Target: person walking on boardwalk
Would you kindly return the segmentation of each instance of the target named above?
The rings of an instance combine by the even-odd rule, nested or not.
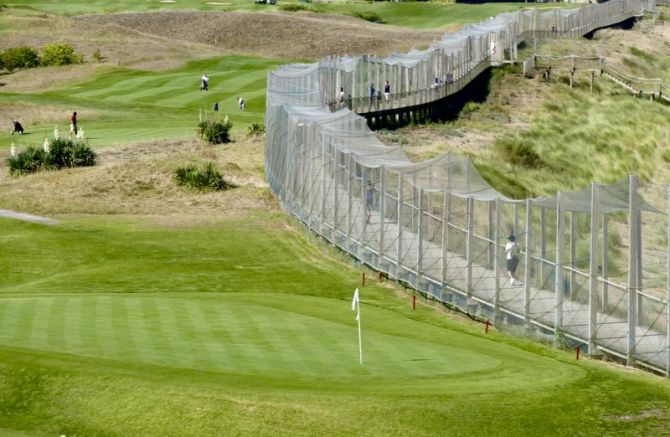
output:
[[[517,244],[515,235],[511,234],[508,238],[508,242],[505,246],[507,272],[510,279],[510,286],[514,286],[516,268],[517,268],[519,261],[519,251],[520,253],[519,245]]]
[[[384,86],[384,97],[387,102],[389,100],[390,92],[390,84],[388,80],[386,80]]]
[[[373,183],[370,181],[368,181],[366,191],[366,223],[370,223],[370,220],[374,203],[374,192],[375,188]]]

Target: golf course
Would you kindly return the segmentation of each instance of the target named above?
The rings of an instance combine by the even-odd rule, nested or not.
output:
[[[316,61],[332,50],[361,54],[370,46],[386,53],[424,47],[446,30],[529,5],[506,3],[472,5],[431,2],[290,3],[306,8],[295,12],[247,1],[79,1],[11,0],[0,6],[0,51],[19,46],[41,47],[52,42],[68,43],[85,58],[81,64],[0,71],[0,345],[0,436],[420,435],[479,436],[667,435],[670,425],[670,382],[660,375],[581,355],[551,342],[508,335],[380,276],[320,239],[283,212],[264,176],[264,137],[248,128],[264,122],[267,73],[285,64]],[[379,135],[423,158],[431,157],[446,129],[465,131],[459,143],[448,146],[472,156],[483,168],[494,167],[492,138],[510,133],[476,112],[444,125],[414,126]],[[544,87],[533,85],[509,98],[526,98],[524,105],[513,105],[527,141],[544,125],[548,150],[575,120],[592,97],[577,97],[561,81]],[[98,155],[94,166],[12,175],[6,162],[12,147],[19,151],[68,132],[70,114],[76,110],[85,140]],[[208,162],[218,168],[231,187],[221,191],[187,189],[174,182],[178,166]],[[658,143],[668,139],[667,128],[647,129],[644,110],[660,121],[670,115],[667,105],[635,101],[623,117],[634,132],[648,131]],[[558,172],[534,186],[532,179],[547,169],[519,169],[519,193],[544,192],[576,180]],[[224,119],[231,121],[232,143],[210,144],[195,135],[200,118]],[[491,106],[503,98],[501,88],[520,81],[508,67],[492,80]],[[653,166],[663,161],[636,149],[651,182],[661,183],[668,171]],[[52,224],[12,218],[9,210],[53,219]],[[362,357],[352,296],[359,289]],[[631,155],[623,152],[601,168],[622,168]],[[11,120],[21,120],[25,134],[10,135]],[[562,111],[541,112],[549,97]],[[597,92],[616,94],[610,99],[630,99],[603,85]],[[201,75],[209,75],[209,91],[199,90]],[[376,13],[376,24],[355,15]],[[466,146],[464,140],[482,141],[481,149]],[[594,119],[612,108],[595,106]],[[246,99],[245,111],[238,106],[237,97]],[[668,66],[665,56],[653,68]],[[501,169],[490,168],[494,182]]]

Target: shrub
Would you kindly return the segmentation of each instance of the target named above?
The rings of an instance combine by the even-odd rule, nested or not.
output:
[[[13,157],[8,158],[7,162],[11,175],[17,175],[35,172],[41,170],[46,170],[95,165],[96,159],[96,153],[85,143],[68,139],[53,139],[49,147],[48,153],[42,148],[30,147]]]
[[[198,124],[198,135],[210,143],[215,144],[227,143],[231,141],[230,134],[230,129],[232,128],[232,124],[226,115],[223,121],[216,119],[217,120],[207,119],[201,119]]]
[[[461,115],[467,115],[472,113],[480,109],[481,109],[481,104],[476,102],[468,101],[469,102],[465,103],[461,111]]]
[[[193,164],[177,168],[175,172],[175,179],[178,185],[200,190],[225,190],[233,187],[230,183],[225,182],[222,175],[215,166],[213,162],[210,161],[200,168]]]
[[[42,148],[34,147],[28,147],[25,151],[18,153],[16,156],[7,158],[7,163],[9,168],[10,174],[17,176],[22,174],[35,172],[47,166],[49,166],[50,160],[47,153]]]
[[[263,136],[265,133],[265,125],[262,123],[252,123],[248,128],[247,132],[249,137],[250,136]]]
[[[91,166],[95,165],[96,158],[96,154],[87,144],[80,141],[75,141],[63,138],[52,139],[49,153],[51,157],[53,168],[64,168],[86,166]]]
[[[102,62],[105,58],[101,53],[99,49],[97,49],[93,52],[92,57],[98,62]]]
[[[57,65],[55,66],[74,64],[83,62],[83,56],[75,54],[73,47],[71,45],[62,43],[63,44],[55,44],[44,46],[43,53],[41,60],[41,64],[46,66],[53,65]]]
[[[370,22],[377,23],[384,23],[383,19],[377,13],[373,12],[356,12],[351,15],[353,16]]]
[[[29,68],[39,66],[39,56],[36,50],[29,47],[17,47],[15,48],[10,48],[3,52],[1,56],[4,68],[11,72],[19,68]]]
[[[301,11],[313,11],[313,9],[307,6],[301,4],[289,3],[287,4],[283,4],[279,5],[279,9],[282,11],[292,12]]]
[[[545,164],[535,150],[533,145],[529,140],[518,138],[504,138],[497,141],[496,140],[495,147],[502,156],[504,160],[512,164],[534,169],[543,167]]]
[[[670,149],[665,149],[662,153],[662,158],[666,163],[670,163]]]

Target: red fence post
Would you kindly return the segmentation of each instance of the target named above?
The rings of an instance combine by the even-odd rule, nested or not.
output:
[[[362,275],[362,286],[365,287],[365,272],[363,272]]]
[[[413,295],[412,298],[412,309],[415,310],[416,306],[416,295]]]
[[[576,348],[576,360],[579,360],[580,354],[580,348],[579,344]]]
[[[488,333],[489,329],[489,325],[490,325],[488,318],[485,323],[485,333]]]
[[[379,272],[379,283],[382,283],[383,281],[383,277],[382,272]]]

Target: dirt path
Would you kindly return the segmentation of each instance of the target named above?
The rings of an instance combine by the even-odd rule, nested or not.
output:
[[[60,223],[56,220],[52,219],[18,212],[9,210],[0,209],[0,217],[11,218],[30,222],[51,225],[55,225]]]

